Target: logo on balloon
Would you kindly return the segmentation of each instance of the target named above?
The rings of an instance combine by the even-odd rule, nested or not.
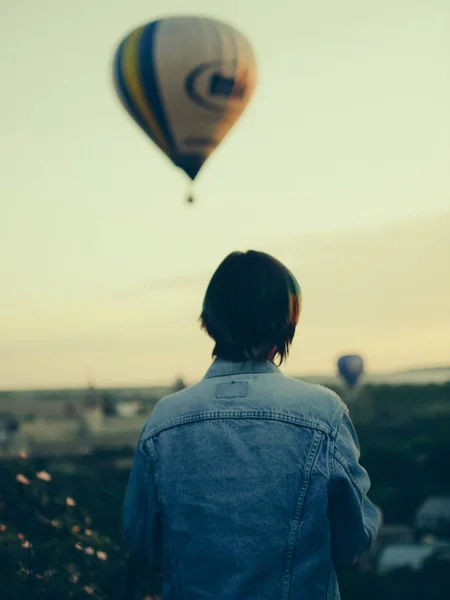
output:
[[[246,78],[226,75],[225,72],[231,70],[236,71],[237,61],[232,61],[225,63],[218,61],[212,61],[198,66],[190,72],[185,81],[185,87],[187,95],[196,103],[207,110],[222,114],[229,106],[229,101],[234,99],[239,100],[243,100],[247,89]]]
[[[222,96],[228,98],[236,97],[242,99],[246,90],[245,84],[239,82],[234,78],[230,77],[230,78],[225,77],[219,72],[215,72],[210,79],[210,89],[209,91],[211,96]]]

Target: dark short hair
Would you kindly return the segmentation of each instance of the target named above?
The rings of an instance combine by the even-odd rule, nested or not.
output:
[[[215,342],[213,357],[238,362],[250,360],[260,362],[279,356],[279,365],[286,359],[293,340],[301,309],[301,293],[299,284],[292,273],[279,261],[266,253],[251,250],[247,252],[234,252],[227,256],[217,269],[209,284],[205,295],[200,319],[202,327]]]

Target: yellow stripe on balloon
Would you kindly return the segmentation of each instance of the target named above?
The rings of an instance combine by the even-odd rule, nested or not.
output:
[[[155,141],[161,148],[164,152],[169,153],[169,146],[157,122],[148,102],[142,85],[142,81],[139,67],[138,52],[140,40],[145,27],[142,27],[131,34],[124,46],[122,63],[123,75],[130,95],[140,110],[142,118],[146,123],[154,137]]]

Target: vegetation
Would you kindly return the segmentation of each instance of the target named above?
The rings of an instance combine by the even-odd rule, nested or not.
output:
[[[118,533],[120,529],[119,504],[118,500],[123,491],[124,482],[100,481],[86,471],[68,476],[61,473],[54,475],[42,469],[42,464],[22,459],[1,469],[0,476],[2,482],[1,513],[0,559],[2,566],[2,577],[0,585],[0,597],[9,599],[30,598],[116,598],[117,590],[122,588],[125,563],[124,552]]]

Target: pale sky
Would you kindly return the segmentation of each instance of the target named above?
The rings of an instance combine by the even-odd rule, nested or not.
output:
[[[221,259],[232,250],[254,248],[272,252],[296,273],[304,292],[304,311],[286,373],[332,373],[336,356],[343,351],[361,351],[372,371],[446,364],[450,363],[450,4],[445,0],[319,0],[315,2],[278,0],[264,6],[257,0],[219,2],[215,0],[182,0],[114,1],[0,0],[0,165],[0,388],[79,386],[89,377],[99,385],[145,385],[170,383],[179,373],[194,381],[208,368],[212,344],[199,330],[196,321],[207,282]],[[203,169],[196,185],[197,205],[184,204],[188,181],[137,128],[116,100],[111,83],[111,61],[117,42],[133,27],[159,17],[187,12],[224,19],[239,28],[253,44],[259,64],[259,87],[250,107]]]

